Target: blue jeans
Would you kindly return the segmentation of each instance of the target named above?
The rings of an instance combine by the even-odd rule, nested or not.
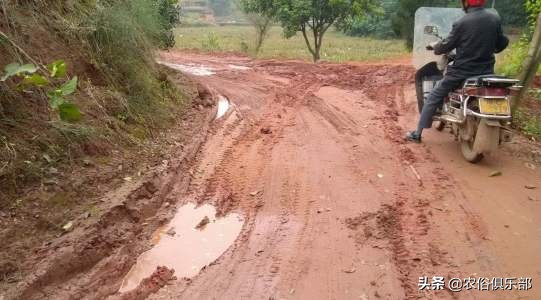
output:
[[[422,110],[419,122],[419,128],[423,129],[432,127],[433,117],[438,109],[443,105],[444,98],[451,92],[459,88],[463,83],[466,78],[455,76],[445,76],[431,92],[425,101]]]

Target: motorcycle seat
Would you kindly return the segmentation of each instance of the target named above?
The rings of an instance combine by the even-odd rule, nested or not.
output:
[[[487,87],[510,87],[515,85],[519,83],[519,80],[507,78],[508,77],[492,74],[486,74],[488,75],[483,75],[471,77],[466,80],[464,86]]]

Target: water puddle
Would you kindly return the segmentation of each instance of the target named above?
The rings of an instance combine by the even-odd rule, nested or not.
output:
[[[229,110],[230,104],[229,100],[225,97],[220,95],[218,99],[218,108],[217,112],[216,119],[218,119],[225,115],[225,113]]]
[[[183,72],[197,76],[210,76],[216,74],[213,68],[202,65],[186,64],[188,65],[170,63],[159,61],[158,63]]]
[[[212,205],[204,205],[196,208],[195,204],[190,203],[178,209],[177,213],[170,223],[156,232],[153,241],[153,248],[142,254],[124,279],[119,292],[123,293],[136,288],[143,279],[150,276],[159,265],[174,269],[174,274],[177,278],[192,277],[199,273],[202,268],[215,260],[226,251],[239,235],[244,222],[239,214],[231,214],[223,218],[215,218],[216,210]]]
[[[229,64],[228,67],[234,70],[241,70],[246,71],[244,70],[248,70],[252,69],[250,67],[235,65]]]

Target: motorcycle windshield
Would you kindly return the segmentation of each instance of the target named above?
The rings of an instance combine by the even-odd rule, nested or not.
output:
[[[425,26],[436,26],[438,29],[438,35],[445,38],[451,31],[453,23],[460,19],[464,14],[463,10],[458,8],[425,7],[421,7],[416,11],[415,16],[414,41],[413,48],[413,64],[416,69],[418,69],[431,62],[439,60],[433,51],[426,50],[426,46],[433,42],[439,41],[439,39],[433,35],[425,34],[424,30]]]

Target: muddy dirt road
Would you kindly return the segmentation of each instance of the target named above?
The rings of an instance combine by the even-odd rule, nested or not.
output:
[[[254,61],[240,57],[203,55],[171,52],[162,55],[162,61],[189,74],[213,93],[216,99],[223,95],[220,116],[215,122],[190,171],[192,178],[186,191],[173,190],[166,196],[178,209],[189,203],[215,206],[218,217],[236,214],[243,220],[236,238],[217,259],[190,278],[178,278],[151,295],[149,299],[541,299],[541,166],[530,163],[524,140],[508,146],[478,165],[471,165],[463,160],[450,134],[428,132],[423,145],[407,144],[401,141],[405,130],[415,125],[416,117],[412,67],[403,63],[344,65],[278,61]],[[421,276],[452,278],[515,278],[513,290],[478,291],[478,282],[472,288],[454,293],[448,290],[418,290]],[[68,295],[95,298],[97,293],[75,293],[64,287]],[[525,286],[520,277],[533,279],[530,291],[518,291]],[[495,170],[503,172],[500,177],[488,177]],[[202,252],[195,246],[190,246],[188,253]],[[112,298],[123,298],[118,292]]]
[[[186,66],[209,67],[210,73],[197,79],[215,92],[230,99],[233,106],[220,122],[200,155],[196,178],[183,201],[194,200],[200,203],[213,203],[223,215],[233,211],[244,215],[246,222],[239,237],[223,256],[190,281],[167,286],[151,298],[158,299],[180,298],[191,299],[410,299],[424,298],[499,299],[540,299],[541,291],[535,284],[541,280],[541,189],[526,189],[525,185],[541,185],[541,172],[526,167],[523,160],[510,157],[510,150],[504,150],[476,166],[464,162],[451,135],[431,132],[422,146],[402,143],[404,131],[413,126],[416,118],[412,71],[410,66],[398,64],[383,64],[351,66],[272,61],[250,61],[240,58],[169,53],[164,55],[163,61]],[[418,285],[420,276],[455,278],[531,277],[534,285],[529,292],[503,291],[464,291],[456,294],[446,291],[419,291]],[[487,177],[494,170],[502,171],[503,177]],[[414,172],[421,176],[421,184]]]

